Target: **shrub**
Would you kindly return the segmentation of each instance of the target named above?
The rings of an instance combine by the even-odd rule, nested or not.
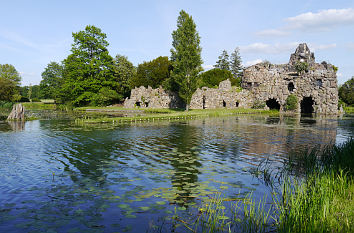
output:
[[[91,104],[95,106],[106,106],[115,102],[117,102],[123,97],[117,93],[117,92],[106,87],[104,87],[100,89],[99,93],[98,93],[92,97],[92,99]]]
[[[286,100],[286,104],[285,106],[286,110],[295,110],[297,109],[297,105],[298,101],[296,96],[291,94],[291,95],[288,96]]]
[[[308,72],[309,68],[309,64],[306,62],[302,62],[298,61],[295,65],[295,67],[296,71],[300,74],[304,72]]]
[[[257,100],[253,103],[252,109],[261,109],[265,108],[266,105],[265,102]]]
[[[31,98],[32,102],[41,102],[40,99],[36,98],[32,98],[32,100]]]

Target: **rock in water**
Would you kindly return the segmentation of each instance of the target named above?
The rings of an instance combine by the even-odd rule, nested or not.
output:
[[[24,121],[25,119],[25,110],[23,106],[21,105],[23,104],[15,104],[13,107],[13,108],[7,119],[8,120],[19,120]]]

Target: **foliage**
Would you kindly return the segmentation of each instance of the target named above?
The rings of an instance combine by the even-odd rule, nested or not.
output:
[[[110,104],[110,103],[119,101],[119,100],[123,97],[116,92],[106,87],[104,87],[100,89],[99,93],[95,94],[92,98],[91,104],[95,106],[105,106]]]
[[[21,79],[20,75],[19,74],[13,65],[5,64],[4,65],[0,64],[0,100],[7,101],[17,101],[19,98],[18,92]]]
[[[1,65],[0,63],[0,77],[7,80],[14,82],[15,85],[18,86],[20,85],[21,78],[19,74],[13,65],[7,64]]]
[[[130,96],[131,85],[132,81],[136,76],[136,69],[126,56],[123,56],[118,54],[115,58],[114,57],[113,64],[114,74],[116,78],[119,85],[117,92],[124,98]]]
[[[21,98],[25,98],[29,100],[29,101],[33,99],[39,99],[41,98],[40,93],[40,85],[28,85],[30,86],[26,86],[20,87],[20,92]]]
[[[298,74],[301,74],[305,72],[308,72],[309,68],[309,64],[307,62],[303,62],[297,61],[296,65],[295,63],[295,68]]]
[[[342,85],[339,89],[339,98],[343,101],[348,105],[354,105],[354,75],[353,77]]]
[[[0,101],[12,101],[13,97],[16,93],[16,86],[15,82],[12,81],[4,78],[0,77]]]
[[[335,73],[337,73],[338,69],[338,67],[334,65],[332,65],[332,67]]]
[[[292,94],[288,96],[286,100],[285,106],[286,110],[291,110],[289,111],[296,110],[298,102],[298,100],[296,96]]]
[[[138,65],[136,78],[134,78],[132,82],[132,86],[136,87],[143,86],[147,87],[150,86],[153,88],[157,88],[165,82],[165,80],[169,79],[170,77],[170,71],[172,70],[172,66],[169,60],[168,61],[168,57],[163,57],[161,56],[151,61],[142,63]]]
[[[222,54],[217,58],[220,59],[216,62],[216,66],[215,64],[214,67],[219,69],[224,70],[230,71],[230,65],[229,56],[226,50],[223,50]]]
[[[191,98],[197,87],[197,79],[198,73],[202,70],[201,63],[202,65],[201,52],[200,41],[200,37],[196,29],[196,25],[193,20],[192,17],[182,10],[178,18],[177,23],[177,28],[172,34],[173,41],[172,42],[173,49],[171,49],[171,59],[173,67],[173,70],[171,75],[173,80],[177,83],[179,88],[178,92],[180,97],[186,102],[186,108],[188,111]]]
[[[73,105],[78,106],[86,105],[92,102],[96,94],[104,87],[116,92],[118,91],[119,85],[113,71],[113,59],[109,54],[107,49],[108,43],[106,40],[106,35],[98,28],[94,26],[86,26],[85,30],[73,34],[74,42],[72,45],[71,53],[64,61],[63,81],[63,86],[61,90],[60,100],[63,102],[71,101]]]
[[[63,66],[55,62],[50,62],[42,73],[42,79],[40,83],[40,97],[44,99],[56,99],[59,95],[60,89],[62,85],[63,79]]]
[[[262,101],[256,100],[253,104],[251,108],[254,109],[264,109],[266,105],[266,103]]]
[[[232,54],[231,53],[230,69],[235,78],[241,79],[243,71],[242,60],[239,52],[239,48],[237,46]]]
[[[240,86],[240,84],[238,81],[238,79],[235,79],[230,71],[226,70],[222,70],[217,68],[214,68],[214,69],[206,71],[199,75],[198,84],[198,88],[205,87],[213,88],[218,87],[218,86],[220,82],[225,80],[228,79],[230,80],[233,86]]]

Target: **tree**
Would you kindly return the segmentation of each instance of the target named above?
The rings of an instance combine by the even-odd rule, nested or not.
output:
[[[55,62],[50,62],[42,73],[42,79],[40,83],[40,97],[46,99],[55,99],[59,96],[61,85],[62,87],[63,79],[63,66]]]
[[[197,79],[198,73],[202,70],[201,63],[202,65],[201,52],[200,41],[200,37],[196,29],[196,25],[191,17],[186,12],[182,10],[178,18],[177,23],[177,28],[172,34],[173,41],[172,42],[173,49],[171,49],[171,59],[173,67],[172,76],[173,80],[178,84],[179,88],[178,92],[180,97],[185,101],[186,105],[186,110],[188,111],[191,98],[193,94],[197,87]]]
[[[239,49],[237,46],[234,51],[231,55],[230,67],[230,71],[231,71],[235,78],[239,78],[239,80],[242,76],[242,70],[243,70],[241,57],[239,53]]]
[[[0,100],[7,101],[15,101],[18,99],[19,87],[21,79],[20,75],[19,74],[13,65],[8,64],[4,64],[4,65],[0,64]]]
[[[98,28],[94,26],[86,26],[85,30],[73,34],[74,42],[72,45],[71,53],[64,61],[64,69],[63,73],[64,81],[60,99],[64,101],[70,101],[77,106],[87,105],[91,103],[99,93],[104,93],[101,89],[105,88],[117,92],[119,88],[119,84],[114,74],[113,63],[113,59],[109,54],[107,47],[109,45],[106,39],[106,35]]]
[[[340,99],[346,103],[346,104],[350,105],[354,105],[354,75],[353,77],[342,85],[339,89],[339,95]]]
[[[9,80],[15,83],[16,86],[19,86],[20,84],[21,78],[19,74],[13,65],[7,64],[1,65],[0,63],[0,76],[1,78]]]
[[[229,72],[230,68],[230,65],[229,56],[226,50],[223,50],[222,54],[218,57],[219,60],[215,63],[217,64],[213,66],[216,68],[218,68],[222,70],[228,70]]]
[[[138,65],[136,77],[133,79],[132,83],[132,87],[136,87],[143,86],[147,87],[150,86],[153,88],[156,88],[162,85],[164,81],[170,77],[171,65],[170,60],[169,62],[168,57],[163,57],[161,56],[151,61],[142,63]]]
[[[114,76],[115,74],[117,81],[119,85],[118,89],[118,93],[125,98],[130,96],[131,84],[131,83],[133,79],[136,75],[136,69],[126,56],[124,56],[117,54],[113,61]]]
[[[226,79],[230,79],[230,81],[236,81],[236,79],[234,79],[232,74],[231,72],[227,70],[223,70],[218,68],[214,68],[214,69],[209,70],[200,74],[198,82],[198,88],[205,87],[213,88],[218,87],[218,86],[220,82],[226,80]],[[232,85],[237,85],[236,83],[232,83]]]

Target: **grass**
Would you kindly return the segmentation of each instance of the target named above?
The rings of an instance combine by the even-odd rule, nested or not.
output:
[[[348,107],[344,107],[344,111],[348,114],[354,114],[354,107],[346,106]]]
[[[90,117],[86,115],[82,118],[76,121],[82,121],[86,123],[104,123],[115,122],[119,123],[141,121],[169,120],[178,119],[184,119],[200,117],[219,116],[224,116],[238,114],[261,114],[276,115],[280,113],[278,111],[274,111],[255,109],[249,109],[240,108],[236,109],[201,109],[185,111],[180,109],[133,109],[136,110],[140,110],[144,115],[139,116],[123,117]],[[96,109],[102,109],[106,110],[126,111],[133,110],[119,107],[112,107],[108,108],[93,108]],[[83,108],[79,108],[73,110],[75,111],[85,111],[88,109],[94,109],[92,108],[87,107]]]
[[[25,102],[21,104],[26,108],[24,109],[31,110],[55,110],[56,108],[56,104],[47,104],[40,102]]]

